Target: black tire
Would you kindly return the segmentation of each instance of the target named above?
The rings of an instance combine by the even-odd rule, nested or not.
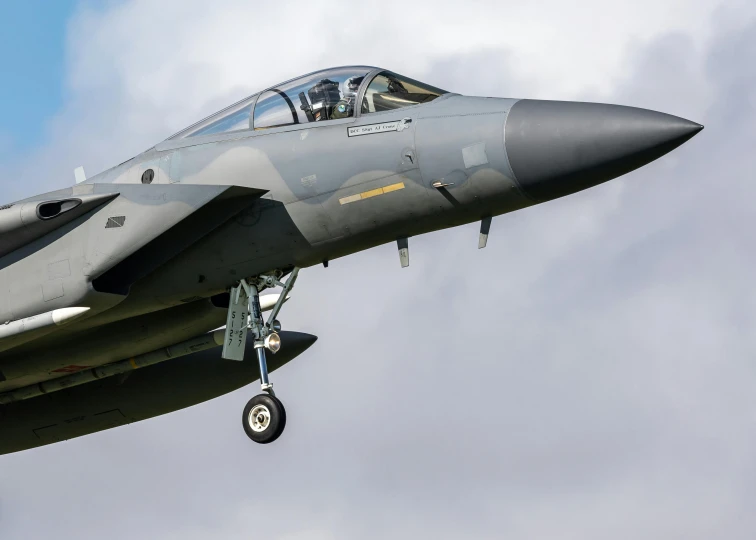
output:
[[[245,432],[250,439],[260,444],[268,444],[276,440],[282,433],[286,424],[286,413],[283,404],[275,397],[268,394],[261,394],[252,398],[245,407],[243,413],[242,421]],[[251,418],[253,411],[257,413],[255,418]]]
[[[286,425],[287,417],[285,408],[282,403],[277,397],[273,397],[273,399],[279,404],[280,408],[280,416],[279,425],[277,430],[277,434],[271,439],[266,443],[272,443],[280,437],[284,430]]]

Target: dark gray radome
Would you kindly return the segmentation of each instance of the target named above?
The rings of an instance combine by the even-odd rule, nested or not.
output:
[[[591,103],[530,100],[525,99],[516,103],[509,114],[505,128],[506,149],[515,177],[527,194],[538,201],[550,200],[600,184],[638,168],[658,158],[679,146],[699,132],[703,126],[685,119],[666,114],[639,108]]]

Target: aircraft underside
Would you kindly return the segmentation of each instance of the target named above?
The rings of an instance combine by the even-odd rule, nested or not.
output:
[[[0,406],[0,455],[66,440],[175,411],[212,399],[247,385],[259,378],[257,361],[251,355],[242,362],[222,361],[220,346],[212,348],[151,366],[22,401]],[[318,339],[310,334],[282,331],[281,337],[284,344],[279,352],[269,360],[269,370],[274,371],[307,350]],[[253,352],[253,342],[248,350]]]

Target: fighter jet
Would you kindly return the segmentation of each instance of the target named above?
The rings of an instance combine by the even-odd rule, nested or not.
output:
[[[0,207],[0,454],[15,452],[153,417],[208,400],[260,379],[261,392],[244,407],[241,424],[255,443],[273,443],[284,430],[287,415],[268,374],[304,352],[317,338],[312,335],[282,330],[279,316],[301,270],[386,243],[396,242],[400,266],[408,267],[410,237],[479,220],[478,248],[486,247],[492,217],[579,192],[627,173],[668,153],[698,133],[703,126],[678,117],[637,108],[605,104],[462,96],[380,68],[352,66],[318,71],[265,89],[187,128],[124,163],[87,179],[82,168],[75,170],[74,185]]]

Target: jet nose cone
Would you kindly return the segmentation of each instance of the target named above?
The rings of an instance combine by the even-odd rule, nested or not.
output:
[[[701,130],[703,126],[681,118],[645,109],[605,104],[528,100],[520,100],[512,108],[505,123],[505,142],[510,164],[517,180],[528,195],[539,201],[550,200],[594,186],[636,169],[664,155],[685,142]]]

